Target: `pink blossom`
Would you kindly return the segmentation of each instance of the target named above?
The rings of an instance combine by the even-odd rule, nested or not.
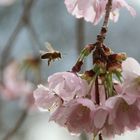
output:
[[[104,137],[112,137],[117,134],[122,134],[126,130],[135,130],[139,126],[140,122],[140,101],[138,96],[131,96],[125,92],[121,84],[113,80],[114,82],[114,87],[113,89],[117,92],[113,92],[107,96],[105,92],[104,86],[100,80],[98,81],[99,83],[98,88],[99,86],[99,96],[100,104],[96,103],[96,98],[95,87],[94,83],[89,84],[84,80],[79,77],[75,74],[70,72],[60,72],[54,74],[48,78],[48,82],[46,87],[41,85],[35,90],[34,95],[35,101],[38,107],[42,109],[49,110],[55,108],[50,118],[50,121],[54,121],[60,125],[67,128],[71,133],[78,134],[82,132],[93,133],[95,137],[100,131]],[[127,79],[127,74],[131,72],[130,68],[127,64],[125,69],[126,73],[123,74],[124,80]],[[131,68],[136,75],[139,76],[138,72],[140,68],[135,71]],[[131,82],[127,81],[130,85],[131,84],[133,76],[131,76],[128,78]],[[133,62],[133,66],[137,66]],[[126,63],[126,61],[122,64]],[[139,67],[138,63],[137,64]]]
[[[123,92],[126,92],[127,94],[134,95],[140,95],[140,64],[133,58],[130,57],[126,59],[122,64],[122,74],[124,79],[123,86]]]
[[[93,127],[91,122],[92,120],[92,111],[93,111],[95,107],[92,101],[88,99],[84,99],[80,98],[82,99],[75,99],[70,101],[59,108],[53,113],[50,119],[51,121],[55,121],[56,122],[60,125],[64,127],[67,127],[70,132],[75,134],[83,132],[92,133],[93,131]]]
[[[79,99],[74,99],[64,104],[57,109],[52,115],[50,119],[52,121],[54,121],[60,125],[67,128],[71,133],[78,134],[82,132],[90,133],[94,133],[94,135],[98,135],[96,134],[103,128],[108,116],[109,112],[106,108],[99,106],[95,106],[95,104],[90,99],[86,98],[77,98]]]
[[[62,101],[65,102],[72,100],[73,98],[85,96],[87,94],[88,86],[87,82],[79,77],[73,73],[69,72],[58,72],[48,77],[48,82],[46,87],[41,85],[39,85],[37,89],[34,91],[34,95],[35,101],[37,105],[39,108],[47,110],[52,108],[53,107],[57,107],[62,104]]]
[[[117,96],[111,97],[108,99],[107,100],[105,104],[105,107],[109,109],[107,110],[111,110],[110,111],[108,118],[108,119],[105,124],[103,130],[102,128],[102,133],[103,135],[108,137],[112,137],[117,134],[119,135],[123,133],[124,133],[125,130],[134,130],[138,127],[140,120],[140,112],[139,107],[138,107],[136,98],[134,96],[133,98],[129,96],[125,95],[119,95]]]
[[[3,85],[0,85],[0,89],[2,96],[6,98],[7,99],[16,99],[20,97],[25,97],[32,93],[33,89],[33,85],[31,83],[24,80],[23,77],[19,77],[21,76],[19,73],[19,67],[18,63],[16,63],[15,61],[11,63],[5,68],[3,76]]]
[[[34,96],[36,105],[38,106],[40,110],[46,111],[47,110],[51,110],[53,107],[54,109],[58,107],[62,104],[62,101],[60,97],[53,93],[46,87],[42,85],[37,86],[39,87],[34,91]]]
[[[109,109],[107,108],[103,105],[96,105],[94,111],[92,111],[92,116],[91,114],[92,118],[91,116],[92,120],[91,123],[92,127],[92,131],[94,132],[91,132],[95,135],[93,136],[97,136],[98,133],[101,132],[101,131],[104,127],[106,123],[109,113]]]
[[[65,101],[67,101],[72,99],[77,96],[80,97],[85,96],[87,94],[88,86],[87,82],[84,80],[83,80],[75,74],[70,72],[60,72],[56,73],[48,77],[48,89],[50,90],[54,93],[58,95]]]
[[[68,12],[75,16],[77,18],[84,18],[86,21],[91,22],[96,25],[101,19],[105,13],[105,9],[107,2],[107,0],[65,0],[65,4],[68,10]],[[119,9],[124,7],[128,9],[128,10],[131,14],[131,15],[135,16],[136,14],[135,10],[130,6],[127,4],[125,0],[113,0],[113,4],[111,13],[110,18],[111,19],[114,21],[117,21],[119,14]]]

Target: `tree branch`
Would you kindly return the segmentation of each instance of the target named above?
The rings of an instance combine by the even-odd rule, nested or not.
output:
[[[99,35],[97,37],[97,41],[100,41],[98,42],[103,43],[104,40],[106,36],[108,27],[109,20],[110,14],[112,7],[112,0],[108,0],[107,4],[106,5],[106,9],[104,21]]]

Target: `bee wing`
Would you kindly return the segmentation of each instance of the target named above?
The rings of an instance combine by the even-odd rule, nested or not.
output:
[[[47,43],[46,41],[45,46],[49,52],[54,52],[55,51],[52,46],[48,41]]]
[[[44,55],[46,52],[42,50],[41,50],[38,52],[42,55]]]

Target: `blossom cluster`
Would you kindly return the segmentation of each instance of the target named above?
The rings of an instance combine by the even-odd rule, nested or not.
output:
[[[115,21],[118,19],[118,10],[123,7],[127,8],[133,16],[136,14],[134,9],[127,4],[124,0],[65,0],[65,3],[69,12],[76,16],[78,18],[83,18],[87,21],[97,24],[104,15],[105,15],[104,23],[100,33],[97,37],[97,42],[93,44],[89,44],[82,50],[78,59],[76,63],[73,67],[71,71],[65,72],[58,72],[48,77],[48,80],[46,86],[38,85],[38,88],[34,92],[35,103],[41,111],[51,111],[50,120],[55,122],[62,126],[67,128],[71,133],[75,134],[79,134],[83,132],[90,134],[93,133],[94,137],[99,136],[99,140],[102,140],[102,136],[105,137],[113,137],[117,134],[119,135],[123,133],[127,130],[133,130],[137,129],[140,125],[140,64],[133,58],[129,57],[127,58],[125,53],[113,53],[110,48],[105,45],[104,41],[107,31],[107,25],[109,17]],[[81,68],[84,62],[84,59],[88,57],[92,53],[92,60],[93,64],[90,70],[86,70],[83,72],[81,72]]]
[[[104,84],[100,83],[98,87],[99,89],[99,97],[100,103],[98,104],[96,100],[96,92],[94,83],[95,81],[95,76],[92,77],[92,80],[86,80],[90,78],[77,74],[79,73],[67,72],[59,72],[52,75],[48,78],[48,82],[46,86],[40,85],[38,87],[34,92],[35,101],[37,106],[42,110],[48,110],[53,112],[49,120],[53,120],[65,128],[66,126],[71,133],[79,133],[83,132],[90,133],[94,133],[95,137],[101,131],[103,136],[111,137],[117,134],[122,134],[126,130],[132,130],[136,129],[139,125],[140,119],[140,94],[139,96],[140,90],[140,66],[136,60],[132,58],[127,58],[122,64],[122,68],[123,82],[121,83],[115,79],[113,82],[113,89],[111,95],[106,96]],[[97,81],[100,82],[100,79]]]

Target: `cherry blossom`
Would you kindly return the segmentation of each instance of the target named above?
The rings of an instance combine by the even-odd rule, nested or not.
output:
[[[107,28],[107,24],[103,24],[101,32],[97,37],[97,42],[90,44],[88,48],[86,47],[81,51],[80,55],[75,64],[72,68],[72,72],[58,72],[48,77],[47,86],[39,85],[38,87],[34,92],[34,96],[36,104],[40,110],[50,110],[54,109],[50,117],[50,121],[54,121],[61,126],[67,128],[69,132],[75,134],[79,134],[83,132],[90,134],[92,133],[94,138],[99,135],[99,140],[103,140],[102,136],[111,138],[117,135],[123,134],[127,130],[134,130],[140,126],[140,95],[139,97],[140,89],[140,65],[135,59],[131,58],[126,59],[126,53],[113,53],[110,48],[106,46],[103,42],[106,36]],[[134,16],[136,13],[134,9],[127,4],[125,0],[113,0],[111,5],[111,1],[105,0],[65,0],[66,7],[71,14],[78,18],[83,18],[87,21],[97,24],[102,18],[106,14],[107,17],[109,17],[109,10],[111,7],[110,19],[117,21],[119,17],[119,11],[121,8],[125,8]],[[90,55],[92,53],[92,60],[93,64],[90,70],[85,70],[82,74],[81,71],[82,66],[84,63],[84,59]],[[108,23],[109,18],[105,18],[104,23]]]
[[[65,102],[65,100],[67,101],[74,98],[76,96],[81,97],[85,95],[86,95],[88,89],[88,85],[86,81],[84,80],[83,80],[75,74],[70,72],[58,72],[48,77],[48,83],[47,87],[55,94],[56,94],[61,97]]]
[[[138,98],[134,97],[133,98],[127,95],[119,95],[110,98],[106,101],[105,105],[110,111],[108,118],[108,119],[105,124],[103,129],[102,130],[102,134],[107,137],[112,137],[116,135],[116,134],[120,135],[120,134],[124,133],[125,130],[135,130],[137,128],[140,121],[140,113],[139,106],[137,104],[137,99]]]
[[[122,73],[124,81],[123,84],[123,92],[126,92],[127,94],[134,95],[140,95],[140,64],[133,58],[130,57],[126,59],[122,64]]]
[[[36,103],[37,106],[42,110],[49,110],[54,107],[58,107],[60,105],[62,101],[65,102],[69,101],[74,98],[77,97],[81,97],[86,95],[88,90],[88,85],[86,81],[84,80],[83,80],[75,74],[70,72],[58,72],[48,77],[48,82],[46,87],[42,85],[39,85],[37,89],[34,92],[34,96]]]
[[[86,21],[91,22],[96,25],[96,23],[97,25],[105,13],[105,9],[107,2],[107,0],[65,0],[65,4],[67,8],[68,12],[75,16],[77,18],[84,18]],[[135,16],[136,14],[135,10],[130,6],[129,6],[125,0],[113,0],[112,11],[111,9],[110,19],[114,20],[112,21],[117,21],[119,16],[119,9],[124,7],[125,8],[131,13],[131,15]]]
[[[93,126],[91,124],[92,118],[91,114],[95,107],[92,101],[88,99],[84,99],[80,98],[79,99],[75,99],[65,104],[56,110],[52,115],[50,119],[52,122],[52,120],[56,122],[62,126],[67,127],[70,132],[75,134],[83,132],[91,133],[93,129],[92,130]]]
[[[38,85],[38,87],[34,92],[34,96],[36,104],[39,108],[39,109],[43,111],[48,111],[48,110],[50,111],[53,107],[54,109],[58,107],[62,104],[62,99],[51,91],[46,87],[42,85]]]
[[[68,73],[68,77],[74,73],[69,73],[69,72],[63,73],[57,73],[53,75],[48,78],[48,83],[47,87],[40,85],[38,87],[34,92],[35,101],[38,107],[44,110],[45,109],[49,110],[53,108],[56,108],[54,109],[49,121],[54,121],[60,125],[67,128],[71,133],[78,134],[82,132],[91,133],[93,133],[95,137],[99,132],[102,132],[102,135],[106,137],[113,137],[117,134],[122,134],[126,130],[133,130],[137,128],[140,121],[140,105],[139,101],[136,96],[132,97],[122,92],[122,86],[115,81],[115,88],[117,93],[113,95],[113,93],[111,97],[105,97],[105,93],[103,85],[99,85],[100,100],[100,104],[96,104],[95,93],[96,95],[95,90],[94,84],[91,91],[90,86],[92,85],[86,86],[87,90],[83,95],[81,91],[82,96],[81,96],[77,94],[77,96],[71,96],[71,98],[63,98],[66,96],[62,96],[61,92],[58,92],[59,94],[58,93],[53,91],[58,84],[62,84],[67,81],[68,82],[67,80],[62,79],[62,75]],[[76,79],[81,77],[78,77],[74,74],[71,78],[76,76]],[[61,90],[57,89],[59,91],[63,91],[60,85],[59,85],[60,89]],[[132,114],[133,114],[136,113],[135,116],[135,120],[132,118],[134,118]],[[73,91],[68,93],[73,95]],[[69,87],[74,85],[72,85],[68,83]],[[78,85],[73,87],[75,88],[76,89]],[[59,79],[55,78],[57,77],[61,77]],[[79,85],[79,82],[75,83]],[[72,88],[67,88],[70,89]]]

